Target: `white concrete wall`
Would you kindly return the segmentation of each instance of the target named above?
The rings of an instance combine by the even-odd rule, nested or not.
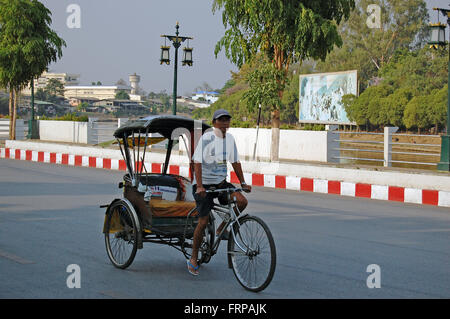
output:
[[[39,131],[39,135],[41,140],[50,141],[55,141],[77,143],[88,143],[88,122],[61,121],[43,120],[38,120]]]
[[[328,131],[281,130],[280,131],[280,141],[279,156],[280,160],[293,160],[327,162],[337,162],[331,157],[335,155],[332,149],[338,147],[338,142],[332,142],[337,137]],[[91,123],[82,122],[60,121],[47,121],[41,120],[39,123],[39,129],[40,139],[46,141],[56,141],[78,143],[88,143],[93,141],[92,136]],[[257,130],[254,128],[230,128],[229,132],[234,136],[241,159],[252,159],[256,138]],[[259,129],[255,158],[258,160],[266,161],[270,159],[272,129]],[[180,150],[185,150],[184,143],[180,143]]]
[[[280,159],[300,160],[309,161],[318,161],[327,162],[327,131],[311,131],[289,130],[280,130],[280,146],[279,155]]]
[[[322,162],[333,161],[330,147],[337,147],[330,144],[333,143],[333,137],[331,133],[327,131],[314,131],[292,130],[280,130],[280,135],[279,156],[280,160],[287,160],[318,161]],[[257,130],[254,128],[230,128],[228,132],[234,136],[241,159],[247,158],[252,159],[256,138]],[[259,129],[256,149],[255,158],[259,160],[269,160],[270,158],[272,129]],[[184,145],[182,142],[179,149],[184,150]]]
[[[230,128],[228,132],[234,136],[239,155],[242,159],[246,156],[252,158],[253,154],[254,147],[256,139],[257,130],[253,128]],[[256,147],[256,152],[255,157],[264,160],[270,159],[271,139],[271,129],[259,129],[258,136],[258,141]]]

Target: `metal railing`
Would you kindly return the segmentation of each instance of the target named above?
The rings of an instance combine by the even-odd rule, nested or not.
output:
[[[109,141],[114,140],[113,134],[116,129],[122,124],[128,120],[127,118],[120,118],[116,121],[100,121],[96,118],[89,118],[88,129],[88,144],[98,144]]]
[[[339,151],[339,156],[334,156],[333,159],[338,159],[340,163],[345,162],[363,163],[375,165],[382,162],[384,167],[389,167],[393,166],[416,168],[424,168],[433,169],[439,161],[440,155],[440,135],[396,134],[398,127],[385,127],[383,133],[332,131],[338,137],[332,140],[339,143],[339,147],[332,150]],[[419,143],[410,141],[418,138],[430,140],[436,139],[439,143]],[[352,136],[358,136],[358,138],[352,138]]]
[[[17,119],[16,122],[16,139],[19,140],[23,140],[27,136],[28,130],[28,124],[22,119]],[[0,119],[0,140],[5,140],[9,139],[9,132],[10,120],[8,119]]]

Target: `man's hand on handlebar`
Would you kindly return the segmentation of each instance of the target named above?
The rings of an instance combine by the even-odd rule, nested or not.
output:
[[[199,187],[201,186],[197,187],[196,192],[197,195],[198,193],[201,197],[205,197],[206,195],[206,190],[203,186]]]
[[[241,185],[242,188],[244,192],[249,193],[251,192],[251,186],[246,184],[245,185]]]

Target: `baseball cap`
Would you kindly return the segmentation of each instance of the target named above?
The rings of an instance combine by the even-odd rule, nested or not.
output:
[[[231,118],[231,116],[228,111],[227,111],[224,109],[219,109],[215,111],[213,115],[213,121],[223,116],[227,116]]]

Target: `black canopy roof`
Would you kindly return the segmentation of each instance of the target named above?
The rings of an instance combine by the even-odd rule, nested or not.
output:
[[[165,137],[170,139],[173,131],[178,128],[185,129],[192,131],[196,128],[202,128],[202,133],[211,127],[199,120],[195,120],[175,115],[163,115],[161,116],[151,116],[132,121],[127,122],[114,132],[114,137],[119,138],[127,137],[134,133],[158,133]]]

